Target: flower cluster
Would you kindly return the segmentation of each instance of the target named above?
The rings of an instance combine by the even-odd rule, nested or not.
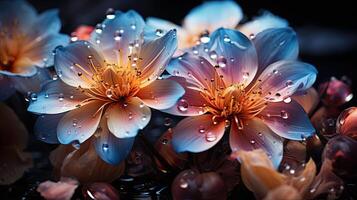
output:
[[[108,9],[104,21],[94,26],[81,26],[71,33],[70,37],[60,33],[61,25],[57,10],[51,10],[38,15],[33,7],[23,0],[0,1],[0,100],[16,98],[15,90],[26,96],[28,112],[38,115],[33,132],[40,141],[59,145],[50,155],[50,160],[60,181],[56,183],[49,181],[40,184],[37,190],[45,198],[52,199],[59,194],[61,199],[70,199],[80,183],[84,183],[83,194],[88,198],[95,199],[100,196],[110,199],[119,199],[119,193],[110,185],[96,182],[114,181],[124,173],[125,180],[155,171],[168,177],[177,177],[171,182],[173,199],[226,199],[241,179],[257,199],[313,199],[329,191],[328,198],[337,198],[343,190],[343,178],[349,175],[357,176],[353,169],[357,163],[351,160],[352,167],[341,166],[341,161],[349,160],[356,149],[356,108],[351,107],[340,114],[339,108],[354,97],[347,82],[334,78],[320,85],[318,92],[312,88],[317,78],[317,69],[312,65],[298,59],[299,46],[296,32],[288,24],[286,20],[267,12],[249,22],[241,23],[243,16],[242,9],[232,1],[207,2],[193,9],[184,19],[182,26],[152,16],[145,20],[136,12],[131,10],[124,12]],[[28,136],[26,130],[11,110],[1,103],[1,115],[8,113],[9,123],[20,123],[19,130],[8,128],[0,131],[11,135],[9,144],[1,142],[1,149],[4,154],[15,155],[16,159],[6,156],[0,159],[16,168],[13,178],[5,174],[12,170],[7,166],[0,180],[0,184],[11,184],[33,164],[28,154],[23,152]],[[318,152],[323,157],[321,171],[315,177],[319,160],[307,151]],[[325,150],[321,141],[328,141]],[[158,128],[163,120],[165,127]],[[6,126],[1,118],[1,128]]]

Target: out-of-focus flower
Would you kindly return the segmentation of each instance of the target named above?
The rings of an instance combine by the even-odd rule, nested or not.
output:
[[[37,193],[38,191],[41,195],[43,197],[47,200],[70,200],[72,197],[76,188],[78,187],[78,183],[76,180],[69,178],[61,178],[61,180],[57,182],[47,181],[40,183],[38,187],[37,188]]]
[[[82,26],[77,27],[74,32],[71,33],[71,41],[74,41],[72,42],[79,40],[89,40],[92,32],[94,31],[94,27],[85,25],[80,25]]]
[[[84,143],[79,146],[65,145],[61,145],[54,150],[50,155],[50,161],[54,167],[55,173],[58,177],[74,177],[82,183],[93,182],[110,182],[114,180],[120,176],[124,171],[124,162],[116,165],[111,165],[103,161],[97,154],[93,144],[95,142],[94,139],[89,139]]]
[[[319,92],[322,98],[322,102],[327,106],[331,106],[336,107],[348,102],[353,98],[353,95],[350,86],[346,83],[334,77],[333,76],[330,80],[319,85]]]
[[[53,59],[52,50],[57,46],[66,44],[70,41],[68,37],[59,33],[61,25],[57,10],[50,10],[38,15],[35,9],[25,1],[21,0],[6,0],[0,2],[0,74],[2,81],[0,81],[1,92],[0,99],[5,99],[17,89],[22,92],[32,91],[40,88],[40,81],[33,81],[30,77],[42,76],[36,67],[47,67],[53,65]],[[26,86],[26,90],[20,86]],[[21,83],[26,82],[26,84]]]
[[[239,5],[232,1],[209,1],[211,2],[206,2],[190,11],[188,15],[184,19],[182,27],[171,22],[161,19],[153,17],[147,18],[147,24],[157,29],[159,32],[172,29],[176,29],[178,33],[179,49],[189,48],[199,43],[205,43],[209,42],[209,34],[221,27],[226,28],[235,29],[243,17],[243,12]],[[288,24],[286,20],[280,18],[268,12],[264,12],[261,16],[255,18],[249,22],[238,26],[238,29],[247,36],[252,38],[261,31],[271,28],[276,28],[287,27]]]
[[[28,134],[26,128],[13,111],[9,107],[2,103],[0,103],[0,154],[0,185],[6,185],[14,183],[17,180],[22,177],[25,171],[32,167],[32,157],[30,153],[23,152],[26,147],[28,140]]]
[[[184,94],[184,89],[177,83],[171,80],[161,80],[160,75],[165,70],[165,66],[175,51],[177,44],[175,31],[170,31],[164,35],[158,35],[155,31],[145,26],[144,20],[134,10],[124,13],[117,11],[102,23],[98,25],[92,34],[90,41],[80,41],[74,42],[64,48],[57,48],[55,52],[55,68],[61,80],[53,81],[45,85],[42,91],[37,95],[37,99],[30,103],[28,110],[35,113],[51,115],[40,116],[35,126],[37,132],[42,133],[41,140],[54,143],[58,140],[61,144],[78,144],[84,142],[93,135],[95,148],[98,154],[104,161],[115,165],[125,158],[130,151],[135,137],[139,130],[147,125],[151,117],[150,107],[156,109],[166,109],[174,105],[179,98]],[[49,136],[49,130],[58,137]]]
[[[337,129],[337,133],[351,137],[357,140],[357,107],[350,107],[342,112],[338,118],[336,122]]]
[[[186,199],[209,200],[223,200],[227,198],[227,192],[223,181],[221,177],[217,173],[213,172],[209,172],[200,174],[197,170],[186,170],[178,174],[174,180],[171,188],[173,199],[177,200]]]
[[[332,107],[322,106],[315,112],[311,118],[311,121],[316,129],[317,131],[318,129],[319,133],[327,139],[334,137],[337,133],[336,132],[336,120],[340,113],[339,109],[335,107]]]
[[[241,171],[242,179],[247,188],[253,192],[257,198],[261,199],[263,198],[270,199],[274,197],[273,199],[296,199],[292,197],[299,199],[312,199],[322,194],[331,192],[331,188],[340,187],[342,182],[337,176],[333,174],[328,162],[324,162],[322,169],[317,176],[315,175],[316,171],[316,166],[312,159],[305,165],[305,169],[299,173],[289,174],[283,174],[276,171],[275,170],[271,162],[263,150],[255,150],[253,151],[243,151],[235,152],[233,156],[237,156],[241,161]],[[288,196],[284,197],[287,193],[287,191],[291,191]],[[330,195],[331,199],[336,196]]]
[[[265,150],[272,159],[275,166],[279,166],[282,156],[282,141],[281,137],[294,140],[302,140],[310,136],[315,132],[303,108],[290,97],[296,92],[302,92],[309,88],[315,82],[317,71],[312,65],[294,60],[297,56],[298,46],[296,36],[293,30],[289,28],[269,29],[258,34],[252,41],[238,31],[226,29],[219,29],[213,33],[209,43],[200,45],[192,48],[192,52],[187,52],[183,56],[173,59],[167,67],[167,71],[172,75],[171,79],[178,81],[186,90],[185,95],[171,108],[164,111],[172,114],[191,117],[183,119],[173,130],[173,139],[172,143],[176,151],[181,152],[185,151],[200,152],[208,149],[215,145],[223,136],[225,131],[230,127],[230,146],[233,151],[261,148]]]
[[[94,182],[96,183],[91,183],[87,185],[86,185],[82,188],[82,192],[84,197],[89,200],[120,200],[118,191],[112,186],[110,184],[106,183]]]

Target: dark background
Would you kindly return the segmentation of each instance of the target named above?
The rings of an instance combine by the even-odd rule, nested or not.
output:
[[[236,2],[241,6],[245,16],[242,22],[247,21],[263,12],[264,10],[268,10],[272,13],[288,20],[290,25],[298,32],[300,44],[300,57],[303,61],[311,63],[316,66],[319,72],[317,83],[328,80],[332,76],[339,78],[346,74],[352,81],[353,94],[357,94],[356,86],[357,76],[357,33],[356,10],[353,1],[327,1],[299,0],[292,1],[280,0],[241,0]],[[103,0],[99,1],[85,0],[60,0],[62,1],[29,0],[40,12],[50,8],[59,8],[63,25],[62,32],[70,34],[78,25],[94,25],[101,22],[104,19],[106,10],[110,8],[118,9],[124,11],[131,9],[136,10],[145,18],[149,16],[153,16],[169,20],[179,25],[187,13],[194,7],[205,1],[199,0]],[[355,97],[349,105],[356,105],[356,99]]]

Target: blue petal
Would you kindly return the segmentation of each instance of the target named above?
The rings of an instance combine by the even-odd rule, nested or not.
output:
[[[42,115],[38,117],[34,126],[34,132],[37,138],[42,141],[47,143],[54,144],[58,144],[59,142],[57,136],[57,127],[59,122],[64,115],[64,112],[60,114],[46,115]]]
[[[58,34],[61,28],[61,23],[60,19],[58,15],[58,9],[50,9],[52,10],[48,10],[40,14],[36,20],[36,21],[32,26],[32,28],[30,34],[35,38],[39,37],[43,37],[50,34]]]
[[[135,139],[135,137],[125,138],[118,138],[113,135],[109,130],[107,126],[107,123],[106,118],[102,118],[102,120],[95,134],[99,136],[95,138],[95,147],[96,151],[101,158],[102,159],[106,162],[110,164],[114,165],[118,164],[125,159],[130,152]]]
[[[119,49],[121,54],[120,58],[126,59],[129,55],[129,44],[137,42],[139,40],[142,33],[144,29],[145,23],[140,15],[134,11],[131,10],[125,13],[116,10],[115,17],[112,19],[106,19],[103,23],[98,25],[97,29],[92,33],[91,37],[91,41],[93,44],[97,44],[104,53],[105,58],[108,62],[113,63],[117,62],[118,58],[116,57]],[[125,61],[123,59],[123,65],[125,65]]]
[[[303,91],[311,87],[314,82],[315,82],[317,74],[315,67],[309,64],[297,61],[282,60],[274,63],[268,66],[257,79],[261,82],[255,86],[256,89],[262,92],[262,96],[264,96],[268,101],[277,102],[282,101],[287,98],[291,96],[298,91]]]
[[[37,73],[33,76],[29,77],[15,76],[10,77],[12,80],[17,91],[21,92],[22,94],[26,94],[30,92],[30,93],[35,92],[40,92],[42,86],[46,84],[50,81],[51,78],[50,73],[47,69],[48,68],[37,68]]]
[[[269,65],[280,60],[294,60],[297,58],[299,49],[297,37],[295,32],[290,28],[279,28],[277,29],[269,29],[264,31],[260,33],[255,37],[253,41],[255,45],[258,56],[259,66],[259,72],[261,72]]]
[[[74,109],[87,97],[77,89],[73,87],[67,85],[59,80],[55,80],[57,81],[52,81],[46,84],[43,88],[41,92],[34,95],[38,96],[32,100],[28,108],[28,111],[36,113],[47,114],[56,114],[66,112]]]
[[[293,99],[290,103],[280,102],[273,103],[269,103],[267,107],[260,113],[262,118],[263,118],[266,125],[273,131],[277,134],[284,138],[295,140],[303,140],[315,133],[315,130],[310,121],[309,118],[302,107],[296,102]]]
[[[233,1],[213,1],[209,2],[206,2],[199,6],[191,10],[189,14],[185,17],[184,22],[184,27],[194,34],[199,34],[206,30],[212,32],[221,27],[228,28],[235,28],[235,27],[243,17],[242,11],[238,4]]]
[[[210,41],[207,45],[205,44],[200,45],[200,49],[201,55],[207,58],[214,66],[218,66],[217,71],[223,75],[223,79],[227,85],[238,83],[243,83],[247,86],[253,79],[258,69],[258,65],[257,54],[255,48],[251,41],[244,35],[238,31],[227,29],[220,28],[216,32],[212,33]]]

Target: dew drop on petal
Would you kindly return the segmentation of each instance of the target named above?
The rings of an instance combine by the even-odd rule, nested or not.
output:
[[[142,118],[142,121],[146,121],[147,120],[147,116],[143,115],[145,116],[142,116],[141,120]]]
[[[109,145],[105,143],[106,144],[102,144],[102,149],[105,153],[106,152],[109,150]]]
[[[133,116],[131,112],[128,114],[128,118],[129,120],[133,119]]]
[[[291,87],[293,85],[293,81],[291,80],[287,80],[289,81],[286,81],[285,85],[286,83],[286,87]]]
[[[56,74],[55,73],[52,77],[52,80],[57,80],[58,79],[58,75]]]
[[[289,97],[288,97],[283,100],[285,103],[289,103],[293,100]]]
[[[206,139],[208,142],[212,142],[216,140],[217,139],[216,135],[210,132],[209,131],[206,135]]]
[[[79,122],[75,119],[73,119],[72,123],[73,127],[76,127],[78,123]]]
[[[255,38],[255,34],[251,33],[249,36],[249,37],[251,40]]]
[[[250,140],[250,142],[252,145],[256,143],[256,141],[254,140]]]
[[[114,19],[115,17],[115,12],[113,8],[109,8],[106,12],[106,18],[109,19]]]
[[[208,43],[210,40],[209,34],[207,31],[203,33],[200,35],[200,42],[206,44],[204,43]]]
[[[110,98],[113,96],[113,92],[111,88],[108,88],[106,91],[106,95],[109,99]]]
[[[223,42],[231,42],[231,40],[228,35],[225,35],[223,40],[225,41]]]
[[[167,126],[171,126],[172,122],[172,119],[167,117],[164,119],[164,125]]]
[[[159,36],[160,37],[164,35],[164,31],[161,29],[156,29],[156,33],[155,31],[156,36]]]
[[[144,103],[141,102],[139,106],[140,108],[144,108]]]
[[[188,187],[188,184],[186,180],[182,179],[180,181],[180,187],[184,189]]]
[[[179,111],[184,112],[186,112],[187,111],[189,106],[188,102],[184,99],[181,99],[178,103],[177,107]]]
[[[209,54],[209,56],[212,60],[216,60],[217,58],[217,53],[215,51],[211,51]]]
[[[95,30],[95,31],[97,34],[101,34],[102,32],[102,25],[101,24],[97,24]]]
[[[280,116],[284,119],[288,119],[288,113],[284,110],[283,109],[280,113]]]
[[[32,101],[36,101],[37,99],[38,98],[36,93],[31,93],[30,98]]]
[[[198,132],[202,134],[205,133],[205,128],[201,126],[200,125]]]
[[[64,96],[63,93],[60,93],[58,97],[58,99],[60,102],[64,100]]]
[[[219,57],[217,60],[218,65],[221,69],[222,68],[226,67],[227,62],[226,58],[222,57]]]

